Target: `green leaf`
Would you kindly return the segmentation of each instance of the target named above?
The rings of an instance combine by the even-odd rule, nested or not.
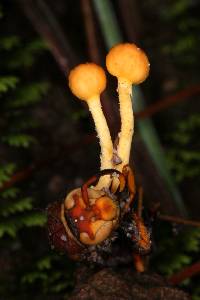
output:
[[[1,222],[0,225],[0,238],[1,238],[5,235],[7,234],[8,235],[13,238],[15,238],[16,237],[17,227],[14,222]]]
[[[4,199],[14,198],[18,195],[19,191],[19,189],[14,187],[10,187],[12,188],[6,189],[6,190],[1,192],[1,197]]]
[[[19,79],[17,77],[13,76],[1,76],[0,79],[0,94],[5,93],[10,89],[14,89],[19,81]]]
[[[168,16],[169,14],[171,18],[175,18],[180,15],[184,14],[187,10],[189,6],[189,1],[187,0],[178,0],[175,2],[170,6],[169,5]]]
[[[37,266],[37,267],[39,270],[43,270],[45,269],[47,270],[51,268],[51,260],[52,260],[50,256],[45,256],[45,257],[38,261]]]
[[[25,107],[36,103],[40,101],[43,95],[45,95],[49,87],[49,84],[46,82],[39,82],[41,83],[35,82],[37,83],[32,83],[28,85],[24,86],[17,92],[15,98],[11,100],[8,101],[8,106],[15,108],[21,107]]]
[[[28,227],[39,226],[41,227],[45,225],[47,220],[47,218],[45,214],[30,211],[23,214],[15,216],[5,218],[1,218],[0,227],[0,238],[7,234],[8,235],[13,238],[15,238],[17,234],[18,230],[19,230],[24,227]]]
[[[39,122],[38,121],[33,119],[29,116],[28,115],[26,116],[22,115],[21,118],[13,118],[14,120],[13,119],[12,126],[18,131],[20,131],[32,128],[33,130],[33,128],[37,128],[39,126]]]
[[[191,116],[178,123],[177,127],[173,130],[168,139],[173,142],[167,152],[167,157],[170,169],[173,171],[176,181],[181,182],[185,178],[197,178],[200,174],[200,160],[199,145],[200,147],[199,141],[196,137],[200,129],[200,114],[195,114]]]
[[[71,282],[65,281],[61,281],[61,280],[55,284],[51,287],[51,291],[54,293],[59,293],[65,290],[69,287],[72,286]]]
[[[45,225],[47,220],[47,216],[43,213],[35,212],[36,213],[32,213],[28,215],[28,214],[26,215],[22,218],[22,222],[25,226],[29,227],[36,226],[43,226]]]
[[[69,262],[67,259],[64,265],[62,262],[62,256],[53,254],[51,255],[47,254],[36,262],[37,263],[32,264],[30,270],[22,276],[21,281],[24,285],[24,283],[32,285],[34,288],[34,285],[40,285],[44,293],[59,293],[72,287],[74,283],[73,280],[73,269]]]
[[[17,46],[19,46],[20,42],[20,38],[17,36],[14,35],[10,36],[2,37],[0,40],[0,49],[7,50],[7,51],[12,49]]]
[[[176,238],[171,236],[168,234],[162,232],[159,241],[159,254],[157,254],[160,259],[156,263],[159,272],[166,275],[170,275],[180,270],[189,265],[193,262],[194,256],[195,253],[199,253],[200,249],[200,228],[191,228],[189,229],[185,229],[182,233],[181,231]]]
[[[33,206],[32,203],[33,202],[32,198],[28,197],[18,200],[12,201],[8,201],[4,203],[4,204],[0,206],[0,214],[4,217],[6,217],[12,214],[18,213],[19,212],[23,212],[29,210],[31,210]]]
[[[9,163],[5,165],[0,167],[0,188],[3,184],[3,183],[9,180],[11,175],[12,175],[16,167],[14,163]]]
[[[36,271],[32,272],[31,272],[23,276],[22,281],[23,284],[32,284],[37,281],[39,280],[40,282],[43,281],[47,280],[48,278],[48,274],[43,273]]]
[[[160,11],[161,17],[165,19],[167,21],[171,21],[176,19],[180,16],[184,15],[189,7],[190,3],[189,2],[191,1],[185,0],[179,0],[175,1],[172,1],[171,4],[166,6],[165,8]]]
[[[41,39],[35,39],[23,47],[19,47],[21,48],[17,51],[16,52],[14,57],[9,59],[8,63],[7,64],[8,68],[14,69],[23,68],[21,67],[27,68],[32,66],[35,62],[39,54],[40,55],[41,54],[43,50],[47,49],[47,47],[43,40]]]
[[[2,140],[5,144],[6,143],[11,146],[18,147],[22,147],[27,148],[31,145],[30,144],[36,143],[36,139],[33,137],[29,135],[25,134],[10,134],[6,136],[4,136],[3,135]]]

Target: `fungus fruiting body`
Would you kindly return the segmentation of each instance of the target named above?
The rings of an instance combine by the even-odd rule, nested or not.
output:
[[[136,193],[134,175],[129,165],[129,161],[132,139],[134,128],[134,120],[132,106],[132,84],[138,84],[145,80],[149,72],[149,63],[147,58],[143,51],[133,44],[118,44],[111,49],[106,58],[106,65],[109,72],[118,79],[118,88],[121,122],[121,129],[118,139],[118,143],[114,148],[111,138],[110,132],[104,115],[101,106],[100,95],[104,90],[106,86],[106,78],[104,70],[99,66],[93,63],[80,64],[71,71],[69,77],[69,86],[73,94],[78,98],[87,102],[90,111],[93,117],[101,148],[101,164],[99,173],[91,178],[80,187],[75,189],[68,193],[65,199],[61,204],[57,204],[48,208],[49,231],[50,239],[53,245],[60,250],[66,251],[71,258],[80,260],[97,261],[102,263],[104,254],[110,251],[110,246],[117,237],[119,232],[124,234],[126,238],[132,245],[134,252],[133,256],[136,268],[139,272],[144,270],[142,260],[139,256],[149,253],[151,246],[151,241],[149,231],[145,225],[141,217],[134,209],[132,204]]]
[[[117,149],[117,153],[122,162],[116,169],[122,170],[123,166],[129,163],[129,159],[134,128],[134,119],[132,105],[132,84],[135,85],[140,83],[144,81],[148,75],[149,71],[149,62],[147,57],[143,51],[134,44],[125,43],[114,46],[109,52],[106,58],[106,65],[109,72],[113,76],[117,77],[118,81],[118,90],[120,107],[121,125],[121,131],[119,135],[119,143]]]
[[[106,86],[106,78],[104,70],[99,66],[93,63],[87,63],[79,65],[73,69],[70,73],[69,78],[69,86],[74,95],[76,95],[78,98],[87,102],[89,109],[93,117],[97,133],[99,138],[101,149],[101,170],[106,169],[112,168],[112,164],[113,146],[110,134],[106,120],[101,107],[100,95],[104,90]],[[99,185],[99,189],[108,185],[109,181],[109,177],[103,177]]]

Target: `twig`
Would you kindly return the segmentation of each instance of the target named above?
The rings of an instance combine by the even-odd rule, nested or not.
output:
[[[173,275],[168,278],[169,283],[174,284],[172,285],[177,285],[181,283],[186,279],[190,278],[195,275],[199,273],[200,273],[200,262],[196,262],[190,266],[185,268],[179,272]]]
[[[88,144],[95,140],[96,136],[94,135],[87,135],[77,142],[70,145],[68,145],[61,149],[59,149],[59,151],[52,155],[48,157],[44,160],[36,162],[14,174],[8,181],[4,182],[2,186],[0,188],[0,192],[1,192],[24,180],[25,180],[32,176],[34,172],[38,171],[43,167],[50,165],[52,166],[52,163],[54,163],[58,162],[58,157],[60,161],[60,159],[65,158],[66,160],[66,151],[73,149],[73,153],[78,150],[82,150],[83,146]],[[64,153],[61,156],[60,153]]]
[[[45,2],[44,0],[18,0],[22,7],[27,17],[28,17],[38,33],[41,35],[49,47],[52,53],[60,68],[65,75],[69,73],[71,67],[76,59],[74,55],[74,51],[71,48],[67,39],[53,13]]]
[[[200,227],[200,223],[199,221],[195,221],[182,218],[178,217],[177,217],[166,215],[159,214],[158,217],[160,219],[166,221],[177,223],[181,224],[188,225],[196,227]]]
[[[150,105],[145,109],[141,111],[136,113],[136,117],[139,118],[145,118],[150,117],[154,114],[164,110],[176,104],[185,100],[189,100],[190,97],[200,93],[200,85],[193,85],[191,86],[186,88],[180,91],[179,91],[173,95],[171,95]]]
[[[124,28],[129,40],[137,44],[139,40],[142,40],[143,27],[143,23],[141,18],[140,15],[139,4],[137,0],[124,0],[122,1],[118,0],[117,3],[118,1],[119,10],[121,15]]]
[[[15,183],[20,182],[24,180],[30,176],[34,171],[36,167],[35,165],[31,165],[26,168],[14,174],[10,179],[10,180],[7,181],[3,183],[3,184],[0,188],[0,192],[4,191],[4,190],[9,188],[13,186]]]
[[[94,62],[98,64],[101,64],[101,57],[100,46],[98,45],[97,32],[97,28],[96,28],[94,12],[92,5],[92,1],[90,0],[81,0],[81,5],[86,36],[88,48],[88,52],[90,59]],[[113,129],[112,130],[111,135],[113,132],[113,136],[114,138],[117,134],[117,120],[119,119],[117,111],[117,106],[115,105],[115,101],[110,101],[108,92],[106,90],[101,97],[102,107],[108,123],[108,126]]]
[[[91,5],[91,1],[89,0],[81,0],[81,5],[83,16],[83,18],[85,29],[89,55],[92,60],[93,61],[100,64],[101,60],[100,54],[96,37],[96,30],[94,22],[94,18],[93,11]]]

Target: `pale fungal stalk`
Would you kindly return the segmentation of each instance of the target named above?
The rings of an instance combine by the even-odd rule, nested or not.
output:
[[[121,126],[121,130],[119,136],[119,142],[116,149],[113,152],[113,145],[107,123],[101,107],[100,95],[104,90],[106,86],[106,78],[104,70],[98,65],[91,63],[82,64],[76,67],[70,72],[69,81],[69,85],[73,93],[80,99],[84,100],[88,103],[89,109],[93,117],[101,148],[101,170],[114,168],[122,172],[124,166],[129,164],[129,160],[134,129],[134,120],[132,104],[132,84],[138,84],[144,81],[148,75],[149,71],[149,62],[147,57],[143,51],[134,44],[125,43],[114,46],[109,52],[106,58],[106,65],[109,73],[118,78],[118,88],[120,108]],[[110,176],[102,176],[97,186],[93,187],[96,189],[108,188],[111,182]],[[114,184],[117,188],[116,180],[114,178]],[[114,156],[118,158],[118,160],[114,159]]]
[[[132,85],[125,79],[119,78],[118,81],[118,85],[119,101],[120,105],[121,127],[121,131],[119,135],[119,143],[117,149],[117,153],[122,162],[117,169],[122,170],[123,166],[128,164],[129,163],[129,159],[132,141],[132,137],[134,132],[134,116],[132,106],[131,95],[132,97]]]
[[[113,146],[110,134],[105,117],[102,110],[99,96],[96,96],[87,101],[89,109],[93,117],[96,129],[98,135],[101,148],[101,170],[108,169],[112,168],[112,164]]]
[[[106,87],[106,78],[104,70],[99,66],[93,63],[85,63],[87,64],[82,64],[76,67],[70,72],[69,79],[69,85],[74,95],[75,95],[80,99],[86,101],[88,105],[94,121],[96,129],[99,139],[101,150],[101,165],[100,170],[113,168],[112,167],[113,145],[109,129],[104,115],[102,109],[100,99],[100,95]],[[98,184],[95,188],[96,189],[108,188],[111,180],[109,176],[102,176]]]
[[[143,51],[134,44],[124,43],[126,44],[119,44],[113,47],[109,52],[106,58],[106,65],[109,73],[118,78],[118,89],[120,109],[121,125],[121,131],[119,135],[119,142],[117,148],[117,154],[122,163],[112,166],[120,171],[122,171],[124,165],[128,165],[130,155],[132,139],[134,128],[134,121],[132,103],[132,84],[138,84],[144,81],[148,75],[149,71],[149,62],[147,57]]]

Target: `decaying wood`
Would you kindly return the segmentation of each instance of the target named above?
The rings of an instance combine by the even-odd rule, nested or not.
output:
[[[173,300],[187,300],[191,299],[189,295],[182,291],[173,287],[169,286],[163,278],[156,274],[140,274],[136,273],[132,270],[127,268],[121,268],[115,269],[106,268],[99,271],[95,273],[91,270],[89,270],[85,267],[77,271],[79,275],[77,279],[77,283],[74,291],[71,297],[65,299],[74,300],[123,300]]]

